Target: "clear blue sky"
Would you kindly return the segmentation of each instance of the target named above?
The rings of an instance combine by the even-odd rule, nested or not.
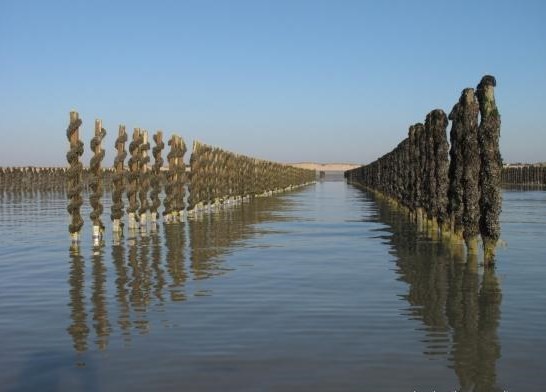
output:
[[[44,1],[0,0],[0,165],[65,165],[66,131],[69,110],[78,110],[84,122],[83,135],[86,145],[86,161],[95,118],[101,118],[107,131],[105,164],[111,164],[114,154],[113,143],[119,124],[179,134],[189,143],[194,139],[249,155],[284,162],[305,161],[366,163],[391,150],[406,136],[409,125],[423,120],[430,109],[441,108],[449,113],[464,87],[475,87],[484,73],[497,77],[497,101],[502,117],[501,149],[505,161],[546,161],[546,1],[346,1],[342,0],[204,1]]]

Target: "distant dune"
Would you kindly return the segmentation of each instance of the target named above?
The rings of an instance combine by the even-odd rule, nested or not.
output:
[[[361,166],[360,164],[344,163],[322,163],[304,162],[299,163],[290,163],[290,165],[295,167],[315,170],[320,171],[344,171],[352,169]]]

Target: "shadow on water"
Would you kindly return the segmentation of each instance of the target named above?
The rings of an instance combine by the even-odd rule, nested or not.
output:
[[[80,249],[69,249],[69,300],[70,325],[66,328],[76,353],[84,353],[90,349],[91,341],[99,351],[107,350],[110,338],[119,336],[125,347],[129,347],[134,336],[148,334],[156,317],[152,317],[150,312],[163,312],[162,307],[167,303],[182,303],[192,298],[212,295],[212,290],[200,285],[197,290],[189,282],[219,277],[229,272],[234,268],[225,265],[225,256],[245,246],[245,241],[253,236],[262,234],[255,226],[260,223],[283,220],[282,212],[290,206],[284,198],[274,197],[255,200],[251,203],[194,217],[185,222],[159,225],[146,232],[130,231],[125,239],[116,238],[112,241],[110,253],[112,268],[107,268],[105,261],[105,250],[108,246],[103,244],[91,249],[90,263],[90,276],[86,276],[85,260]],[[111,316],[117,318],[117,322],[111,323]],[[91,289],[86,297],[86,287]],[[108,290],[113,290],[109,296]]]
[[[373,200],[377,206],[378,215],[377,220],[389,226],[385,230],[390,233],[384,239],[391,248],[391,254],[396,257],[398,279],[408,284],[408,293],[401,296],[410,306],[404,315],[411,319],[420,321],[423,325],[422,330],[425,336],[423,342],[425,349],[423,354],[432,360],[439,359],[447,360],[448,366],[453,369],[459,381],[462,391],[503,391],[496,381],[496,362],[501,356],[501,349],[497,331],[500,317],[501,287],[493,269],[479,270],[477,257],[466,257],[464,246],[452,244],[423,230],[418,230],[416,226],[405,213],[393,208],[387,201],[363,190],[363,196],[366,201]]]

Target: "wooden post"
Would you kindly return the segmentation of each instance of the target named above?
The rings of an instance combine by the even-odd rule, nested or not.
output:
[[[133,134],[132,141],[129,146],[129,150],[131,157],[128,162],[129,168],[127,194],[129,205],[127,209],[128,217],[128,225],[130,230],[135,230],[138,226],[136,215],[138,208],[138,203],[137,194],[139,183],[139,149],[141,142],[140,129],[135,128]]]
[[[125,144],[127,140],[127,136],[124,125],[119,125],[118,137],[115,143],[117,154],[114,163],[114,167],[115,173],[113,179],[112,204],[111,209],[111,218],[113,222],[113,232],[119,234],[122,230],[123,223],[122,225],[121,219],[123,216],[123,205],[122,196],[124,189],[124,163],[127,153],[125,150]]]
[[[148,163],[150,159],[148,155],[149,146],[148,139],[148,132],[144,130],[141,133],[141,144],[139,148],[140,152],[140,187],[139,191],[140,207],[139,211],[140,215],[140,225],[141,229],[145,230],[147,226],[147,215],[149,207],[148,198],[149,182]]]
[[[162,176],[161,169],[163,165],[162,151],[164,147],[163,137],[163,133],[159,130],[153,137],[156,146],[152,149],[152,153],[154,157],[154,164],[152,168],[152,172],[151,185],[152,189],[150,195],[151,200],[151,204],[150,208],[151,214],[152,229],[154,229],[158,216],[158,209],[160,205],[159,195],[161,191],[162,180]]]
[[[101,162],[104,157],[105,153],[102,147],[102,141],[107,132],[102,127],[102,121],[97,119],[95,122],[95,135],[91,142],[91,149],[94,154],[90,162],[90,169],[89,186],[91,190],[90,199],[92,210],[90,214],[93,224],[93,238],[96,246],[98,245],[102,236],[104,229],[104,225],[101,219],[101,215],[103,211],[101,200],[103,194],[101,172]]]
[[[82,171],[83,167],[79,159],[83,153],[83,144],[80,140],[79,133],[79,128],[82,122],[77,112],[73,111],[70,114],[70,123],[67,132],[67,137],[71,148],[67,154],[67,160],[70,166],[66,172],[67,180],[67,194],[69,201],[67,209],[71,217],[71,222],[69,225],[69,230],[71,237],[73,246],[76,246],[80,239],[80,231],[83,224],[83,220],[80,214],[80,209],[83,202],[81,195],[82,189]]]

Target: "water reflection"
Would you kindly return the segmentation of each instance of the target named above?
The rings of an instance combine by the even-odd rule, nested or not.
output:
[[[128,277],[128,268],[125,263],[125,248],[123,243],[117,243],[113,245],[111,254],[116,276],[115,280],[116,292],[116,297],[118,312],[117,318],[122,337],[127,346],[131,340],[131,328],[132,326],[130,318],[130,304],[128,298],[129,292],[127,288],[129,280]]]
[[[184,285],[187,278],[184,263],[184,248],[185,242],[184,227],[184,223],[177,223],[173,224],[164,224],[164,231],[166,252],[167,270],[170,277],[169,291],[171,300],[177,302],[186,300],[186,294],[184,290]]]
[[[85,267],[84,260],[77,249],[70,249],[69,254],[70,259],[69,286],[69,293],[70,301],[68,305],[70,309],[70,315],[71,323],[67,329],[68,332],[72,338],[74,348],[76,352],[82,352],[87,350],[87,341],[89,333],[89,329],[87,325],[87,317],[84,291],[85,277]]]
[[[108,318],[107,303],[107,299],[105,291],[106,275],[106,269],[104,265],[104,246],[98,246],[93,249],[92,260],[92,271],[93,279],[91,300],[92,302],[93,324],[96,335],[96,341],[97,345],[100,350],[106,350],[108,343],[108,338],[111,328]]]
[[[225,265],[225,259],[232,252],[244,246],[245,240],[257,234],[256,225],[263,222],[284,220],[282,211],[289,207],[285,199],[273,197],[194,217],[185,222],[161,225],[149,231],[129,231],[127,238],[112,238],[111,244],[91,248],[90,304],[85,301],[85,263],[79,249],[69,253],[71,269],[69,279],[71,324],[67,329],[74,343],[74,349],[79,352],[87,351],[90,328],[95,331],[97,349],[106,350],[112,336],[120,335],[125,345],[130,346],[134,334],[149,334],[158,318],[153,316],[153,312],[163,312],[165,303],[181,303],[193,297],[211,295],[212,291],[205,286],[187,285],[190,280],[204,280],[224,275],[232,269]],[[113,268],[107,268],[108,262],[105,258],[105,249],[111,247],[110,256]],[[87,319],[86,307],[91,310],[92,320]],[[161,324],[170,321],[162,315]],[[108,294],[107,287],[112,287],[112,295]]]
[[[408,318],[419,320],[423,324],[425,355],[431,359],[447,359],[449,368],[453,368],[463,391],[488,391],[503,390],[497,385],[496,374],[496,363],[502,354],[497,331],[500,317],[501,287],[493,269],[479,271],[477,257],[465,258],[464,247],[433,238],[425,231],[419,231],[402,212],[394,209],[384,200],[366,192],[363,196],[376,202],[378,213],[378,220],[388,225],[389,235],[383,238],[391,247],[391,253],[396,257],[397,271],[400,280],[405,282],[409,285],[408,293],[400,296],[411,305],[407,311]]]

